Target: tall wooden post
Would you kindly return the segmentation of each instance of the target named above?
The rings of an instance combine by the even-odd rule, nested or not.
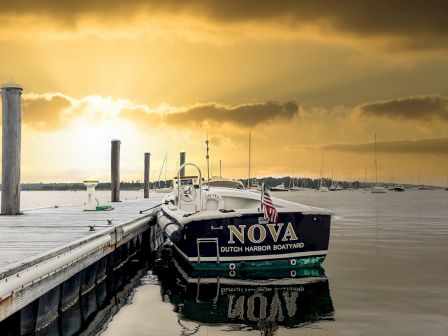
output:
[[[186,157],[186,153],[182,151],[183,152],[180,152],[180,165],[181,167],[184,163],[185,164]],[[180,172],[180,176],[183,177],[185,176],[185,168],[182,168]]]
[[[152,155],[148,152],[146,153],[144,153],[144,198],[149,198],[149,188],[150,170],[150,155]]]
[[[121,144],[120,140],[112,140],[111,145],[111,202],[120,202],[120,144]]]
[[[20,162],[21,140],[21,99],[22,87],[15,83],[6,83],[1,86],[2,106],[2,180],[1,207],[1,213],[4,215],[15,215],[20,214]]]

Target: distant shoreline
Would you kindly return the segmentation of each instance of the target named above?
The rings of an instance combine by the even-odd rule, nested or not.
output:
[[[21,183],[21,191],[81,191],[86,190],[85,186],[81,183],[74,182],[48,183],[44,183]],[[340,185],[345,189],[355,189],[370,188],[374,183],[370,182],[350,181],[334,181],[334,183]],[[267,186],[272,187],[283,183],[287,188],[290,184],[291,178],[290,176],[278,178],[272,177],[267,177],[263,179]],[[313,189],[317,189],[321,179],[296,178],[294,185],[297,186],[304,186]],[[124,182],[126,181],[120,183],[120,190],[138,190],[143,189],[143,183],[139,181]],[[397,184],[402,184],[407,189],[411,189],[419,186],[415,184],[393,183],[378,182],[378,183],[387,187]],[[95,189],[100,190],[111,190],[111,182],[100,182]],[[424,184],[424,186],[436,189],[444,189],[446,186]],[[328,187],[332,185],[331,179],[323,178],[323,184]],[[150,182],[150,189],[157,188],[158,184],[157,182]],[[243,184],[247,186],[247,179],[239,179]],[[166,184],[167,187],[171,186],[171,181],[169,180]],[[161,181],[159,186],[164,187],[164,181]],[[257,180],[261,182],[262,178]]]

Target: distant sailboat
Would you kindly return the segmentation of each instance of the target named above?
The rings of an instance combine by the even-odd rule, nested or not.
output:
[[[172,188],[167,186],[167,153],[166,153],[162,164],[157,183],[157,188],[154,189],[155,192],[160,193],[167,193],[172,191]],[[163,187],[161,187],[161,180],[160,180],[162,172],[165,167],[165,178]]]
[[[300,187],[298,185],[298,179],[296,178],[294,179],[293,180],[293,184],[289,189],[292,191],[299,191],[304,189]],[[297,184],[295,184],[295,181],[297,181]]]
[[[334,191],[338,190],[336,185],[335,185],[334,181],[333,168],[332,171],[332,182],[330,188],[329,186],[329,191]]]
[[[321,192],[327,192],[329,191],[328,187],[324,186],[323,185],[323,174],[324,170],[323,165],[323,156],[322,159],[321,173],[320,186],[318,190]]]
[[[377,168],[378,170],[377,157],[377,150],[376,133],[374,137],[375,141],[374,144],[375,162],[374,160],[375,166],[375,184],[371,189],[371,193],[386,193],[387,191],[387,189],[385,187],[378,185],[378,175]]]
[[[281,184],[274,187],[272,187],[271,186],[270,191],[287,191],[289,190],[285,187],[284,183],[281,183]]]
[[[290,181],[289,186],[289,190],[292,191],[298,191],[302,190],[298,185],[298,179],[294,177],[294,172],[293,170],[293,175]],[[297,186],[295,182],[297,181]]]

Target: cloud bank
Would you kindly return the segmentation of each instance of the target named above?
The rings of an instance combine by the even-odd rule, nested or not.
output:
[[[312,26],[317,27],[325,34],[336,33],[362,38],[371,37],[380,39],[391,38],[397,41],[390,47],[398,49],[437,49],[448,46],[448,2],[439,0],[419,1],[396,0],[392,3],[388,1],[367,1],[349,0],[336,2],[325,0],[308,1],[292,0],[262,0],[254,1],[248,0],[232,1],[208,0],[178,1],[174,0],[158,1],[131,0],[127,1],[110,0],[70,1],[44,0],[43,1],[23,0],[2,2],[2,16],[6,22],[11,16],[36,17],[47,18],[66,27],[76,27],[80,18],[88,17],[112,23],[119,21],[134,21],[138,18],[145,20],[157,17],[181,16],[198,19],[216,24],[223,28],[231,24],[242,24],[246,25],[269,24],[293,31]]]
[[[187,123],[194,123],[199,124],[204,122],[221,123],[231,123],[243,127],[253,127],[263,123],[279,120],[290,120],[299,113],[299,107],[297,103],[293,101],[283,103],[275,102],[267,102],[234,106],[229,106],[217,104],[208,104],[191,107],[182,112],[174,113],[166,115],[166,122],[172,124],[181,125]]]
[[[22,103],[23,123],[39,131],[55,131],[68,127],[74,119],[88,116],[91,120],[95,119],[100,127],[102,121],[115,117],[127,119],[144,128],[161,123],[180,127],[193,125],[200,126],[206,123],[218,125],[229,124],[241,128],[248,128],[267,123],[288,121],[298,115],[300,109],[298,104],[294,101],[281,102],[265,102],[232,106],[214,103],[178,107],[165,105],[158,108],[152,108],[146,105],[138,105],[128,101],[113,100],[109,97],[89,96],[78,99],[66,96],[60,93],[52,93],[36,94],[32,93],[24,95]]]
[[[377,152],[396,154],[394,153],[407,154],[423,154],[444,155],[448,155],[448,138],[429,138],[425,139],[410,140],[388,141],[383,141],[377,142]],[[333,151],[346,152],[360,154],[374,151],[374,142],[365,142],[367,143],[349,144],[351,143],[341,144],[330,144],[319,146],[325,151]]]
[[[22,110],[23,122],[27,125],[39,130],[50,131],[61,129],[65,126],[69,115],[65,112],[73,105],[69,98],[61,94],[45,94],[43,95],[29,95],[24,97],[22,101]]]
[[[426,95],[424,96],[417,96],[377,102],[367,103],[360,106],[358,108],[362,116],[369,117],[384,117],[392,119],[417,120],[431,121],[434,117],[448,122],[448,97],[437,95]]]

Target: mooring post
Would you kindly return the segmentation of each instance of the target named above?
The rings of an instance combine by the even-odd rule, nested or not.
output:
[[[1,86],[2,106],[2,179],[1,206],[1,213],[4,215],[15,215],[20,214],[20,161],[21,139],[21,98],[22,88],[19,84],[13,83],[6,83]]]
[[[112,140],[111,143],[111,202],[120,202],[120,144],[121,144],[120,140]]]
[[[185,165],[186,156],[186,152],[182,151],[180,153],[180,165],[181,167],[184,163]],[[185,168],[182,168],[180,172],[180,177],[184,177],[185,175]]]
[[[144,153],[144,198],[149,198],[149,188],[150,170],[150,155],[152,155],[148,152],[146,153]]]

